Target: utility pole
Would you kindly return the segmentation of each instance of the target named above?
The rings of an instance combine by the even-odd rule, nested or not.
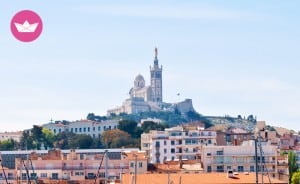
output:
[[[135,166],[134,170],[135,168],[134,175],[135,173],[134,180],[134,184],[137,184],[137,154],[134,154],[135,160]]]
[[[105,184],[109,183],[108,182],[108,150],[105,150],[105,155],[104,153],[105,157]]]
[[[257,139],[253,140],[255,141],[255,168],[256,180],[256,184],[258,184],[258,162],[257,158],[258,160],[257,149]]]
[[[8,184],[8,182],[4,168],[2,163],[2,159],[0,159],[2,169],[4,177],[5,177],[6,183],[7,184]]]

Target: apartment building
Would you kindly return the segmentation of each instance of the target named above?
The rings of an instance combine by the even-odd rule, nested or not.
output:
[[[248,141],[239,146],[203,146],[201,154],[201,159],[203,166],[205,172],[226,172],[229,170],[236,172],[255,172],[255,164],[256,160],[255,153],[255,141]],[[262,147],[263,155],[259,157],[260,151],[258,148],[258,158],[257,156],[258,164],[258,171],[269,172],[271,177],[278,177],[277,156],[277,147],[271,145],[267,143],[262,143]]]
[[[153,130],[148,133],[141,134],[141,150],[145,151],[150,163],[162,163],[166,161],[175,160],[191,160],[200,159],[201,147],[204,145],[216,145],[216,132],[211,130],[204,130],[204,128],[199,126],[176,126],[178,127],[169,128],[164,131],[159,131]]]
[[[231,128],[224,131],[217,131],[217,145],[219,146],[228,145],[232,145],[236,146],[240,145],[245,141],[250,140],[254,138],[254,134],[250,132],[248,132],[242,129],[238,128]]]
[[[126,149],[128,150],[107,150],[107,152],[97,152],[94,150],[88,153],[83,153],[77,150],[71,150],[67,153],[59,150],[52,150],[42,156],[35,152],[31,153],[28,159],[25,160],[17,157],[15,163],[15,172],[21,183],[25,182],[29,179],[34,180],[36,179],[46,181],[60,180],[77,181],[94,180],[98,173],[99,175],[99,180],[103,180],[107,179],[111,181],[119,180],[122,173],[139,173],[146,173],[147,169],[147,159],[144,152],[139,151]],[[117,152],[121,153],[116,155],[117,154],[111,154]]]
[[[66,124],[58,123],[49,123],[42,126],[50,130],[55,134],[57,134],[63,132],[72,132],[78,134],[84,134],[89,135],[94,138],[98,137],[106,130],[116,129],[118,125],[118,120],[107,120],[99,122],[88,120],[80,120],[72,122]]]

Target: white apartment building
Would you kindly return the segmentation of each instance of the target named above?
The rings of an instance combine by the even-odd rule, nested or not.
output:
[[[200,158],[201,150],[202,145],[216,145],[216,131],[206,130],[202,127],[194,126],[176,126],[178,127],[169,128],[164,131],[159,131],[153,130],[148,133],[143,133],[141,136],[141,150],[145,151],[150,163],[163,163],[164,161],[177,160],[194,160]]]
[[[236,172],[255,172],[256,165],[255,163],[256,159],[255,154],[255,144],[253,140],[245,142],[240,146],[203,146],[201,154],[201,160],[203,164],[203,168],[205,172],[226,172],[229,170]],[[277,147],[266,143],[262,145],[263,154],[260,158],[260,151],[258,148],[258,171],[269,172],[271,177],[275,177],[278,175],[277,162]],[[261,162],[264,163],[266,164],[261,164]]]
[[[88,120],[78,120],[65,125],[66,124],[61,124],[51,123],[43,125],[44,128],[48,128],[50,130],[55,134],[57,134],[63,132],[72,132],[76,134],[84,134],[89,135],[94,138],[98,137],[106,130],[116,129],[118,125],[118,120],[108,120],[99,122]]]

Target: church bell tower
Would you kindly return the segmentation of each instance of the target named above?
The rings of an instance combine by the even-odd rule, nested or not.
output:
[[[158,52],[157,48],[155,48],[155,52],[154,65],[152,66],[150,66],[150,75],[151,81],[152,95],[151,100],[154,102],[161,102],[163,101],[162,96],[162,66],[159,67],[158,62],[158,57],[157,59]]]

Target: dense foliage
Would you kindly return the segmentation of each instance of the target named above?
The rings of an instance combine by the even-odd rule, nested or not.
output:
[[[300,171],[296,171],[298,172],[294,172],[292,175],[291,180],[291,184],[300,184]]]
[[[297,171],[298,167],[297,168],[296,156],[295,152],[291,150],[291,151],[288,152],[288,162],[289,168],[290,180],[292,179],[293,173]]]
[[[60,149],[78,149],[101,148],[109,148],[132,147],[140,147],[140,137],[143,132],[148,132],[151,130],[163,130],[169,126],[161,122],[160,124],[150,121],[146,121],[139,127],[137,122],[132,120],[121,120],[118,124],[118,129],[108,130],[102,133],[101,137],[96,138],[92,138],[91,136],[83,134],[77,134],[70,132],[62,132],[56,135],[48,129],[38,126],[34,125],[30,131],[24,131],[19,145],[12,140],[6,141],[1,142],[0,146],[0,150],[4,150],[27,149],[29,150],[34,149],[38,150],[43,149],[59,148]]]

